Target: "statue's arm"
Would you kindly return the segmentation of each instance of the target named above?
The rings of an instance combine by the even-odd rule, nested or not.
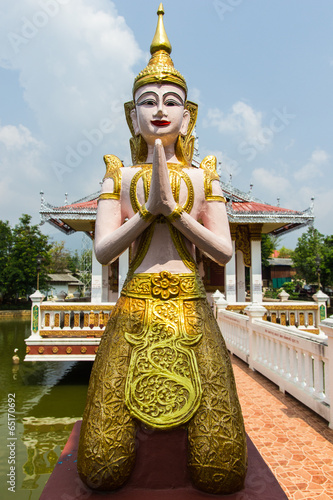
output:
[[[179,218],[173,221],[173,225],[190,241],[213,260],[222,265],[227,263],[230,259],[232,255],[232,244],[226,210],[224,203],[220,201],[205,201],[200,218],[204,224],[202,225],[188,213],[183,212]]]
[[[97,260],[102,264],[106,265],[114,260],[131,245],[134,240],[147,228],[151,221],[148,221],[141,217],[139,213],[129,218],[129,200],[122,196],[119,200],[111,199],[99,199],[96,219],[94,247]],[[111,179],[105,179],[102,188],[102,194],[112,192],[113,186]],[[123,192],[127,192],[124,188]],[[123,222],[128,218],[127,222]]]
[[[199,214],[197,218],[202,221],[204,225],[200,224],[196,219],[189,214],[183,212],[177,218],[173,218],[172,215],[177,207],[172,193],[169,178],[168,169],[163,147],[161,142],[158,138],[155,143],[152,178],[150,191],[148,200],[146,204],[147,209],[154,215],[163,214],[170,220],[170,214],[172,223],[183,235],[202,251],[218,263],[222,265],[229,261],[232,255],[232,244],[224,201],[207,200],[201,201],[196,199],[195,203],[200,203],[201,207],[195,211]],[[214,181],[214,193],[223,199],[222,191],[218,181]],[[197,185],[194,190],[203,192],[202,185]],[[196,182],[203,183],[203,178],[197,177]]]

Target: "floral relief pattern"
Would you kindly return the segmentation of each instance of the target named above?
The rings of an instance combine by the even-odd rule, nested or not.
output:
[[[192,417],[200,402],[201,394],[201,385],[196,361],[193,351],[189,346],[198,343],[201,337],[202,331],[189,339],[184,327],[183,308],[183,300],[171,300],[150,299],[146,301],[145,322],[143,330],[137,333],[125,332],[125,338],[133,346],[126,386],[126,403],[132,415],[151,427],[167,429],[185,423]],[[175,287],[179,292],[179,278],[168,280],[162,272],[160,279],[153,280],[154,287],[152,293],[166,298],[171,288],[171,293],[176,294]]]
[[[188,464],[193,482],[199,489],[212,493],[228,494],[239,490],[243,488],[247,467],[247,457],[246,438],[242,414],[238,398],[232,369],[225,343],[211,311],[201,300],[197,307],[205,308],[205,332],[200,343],[194,348],[201,378],[203,395],[200,406],[194,417],[188,424],[189,460]],[[190,314],[194,315],[189,308]]]
[[[191,281],[192,274],[171,276],[162,275],[151,275],[150,295],[141,298],[140,274],[132,276],[138,285],[136,298],[132,281],[129,285],[130,296],[122,295],[112,313],[98,351],[91,376],[80,438],[78,468],[82,480],[90,487],[101,490],[112,490],[118,488],[128,479],[134,465],[137,419],[154,428],[167,428],[184,424],[188,425],[189,467],[193,482],[199,489],[213,493],[228,493],[242,488],[246,472],[246,446],[244,426],[228,353],[216,322],[206,299],[199,296],[200,285],[188,287],[196,290],[197,297],[193,299],[190,294],[183,296],[183,279]],[[159,294],[153,295],[153,288],[158,286],[161,291],[178,286],[179,294],[166,300]]]

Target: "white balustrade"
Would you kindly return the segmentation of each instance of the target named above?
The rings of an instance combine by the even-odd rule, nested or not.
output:
[[[35,320],[35,326],[30,338],[68,338],[101,337],[109,318],[110,314],[114,307],[115,303],[109,303],[93,304],[84,302],[80,303],[76,302],[71,303],[57,302],[44,302],[40,301],[38,304],[38,321]],[[35,303],[32,307],[36,309]]]
[[[317,304],[305,303],[305,309],[295,308],[289,302],[288,307],[279,309],[268,303],[272,308],[267,312],[267,303],[259,304],[254,303],[244,308],[235,306],[236,310],[246,312],[247,316],[231,311],[232,305],[220,308],[215,304],[217,320],[229,351],[248,363],[250,368],[259,372],[277,384],[282,392],[287,392],[327,420],[333,424],[333,410],[330,415],[329,382],[333,380],[333,361],[331,374],[329,374],[329,359],[328,340],[325,334],[319,328],[317,309]],[[288,319],[290,312],[294,312],[296,321],[304,323],[303,329],[270,322],[263,319],[266,314],[274,311],[279,319],[283,312]],[[306,324],[310,313],[312,313],[313,324],[306,328]],[[333,316],[331,326],[332,336],[331,354],[333,357]],[[311,332],[311,328],[318,327],[318,334]]]

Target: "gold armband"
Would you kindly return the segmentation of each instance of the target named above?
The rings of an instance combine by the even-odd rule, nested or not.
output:
[[[171,223],[180,218],[182,213],[184,212],[184,210],[182,206],[178,204],[177,204],[174,210],[165,218]]]
[[[98,201],[108,199],[119,199],[119,196],[117,194],[113,193],[101,193],[98,198]]]
[[[139,210],[139,214],[142,219],[146,222],[148,223],[152,221],[152,220],[156,217],[152,214],[146,209],[145,205],[142,205]]]

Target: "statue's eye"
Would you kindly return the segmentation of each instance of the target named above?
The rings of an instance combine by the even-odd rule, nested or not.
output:
[[[151,106],[156,106],[156,104],[157,104],[155,100],[151,98],[148,98],[143,100],[138,103],[137,104],[137,105],[142,106],[142,105]]]
[[[182,103],[180,102],[176,99],[169,99],[171,98],[164,100],[164,105],[169,107],[170,106],[182,106]]]
[[[169,99],[165,101],[165,105],[169,107],[172,106],[180,106],[181,104],[175,100],[171,99]]]

